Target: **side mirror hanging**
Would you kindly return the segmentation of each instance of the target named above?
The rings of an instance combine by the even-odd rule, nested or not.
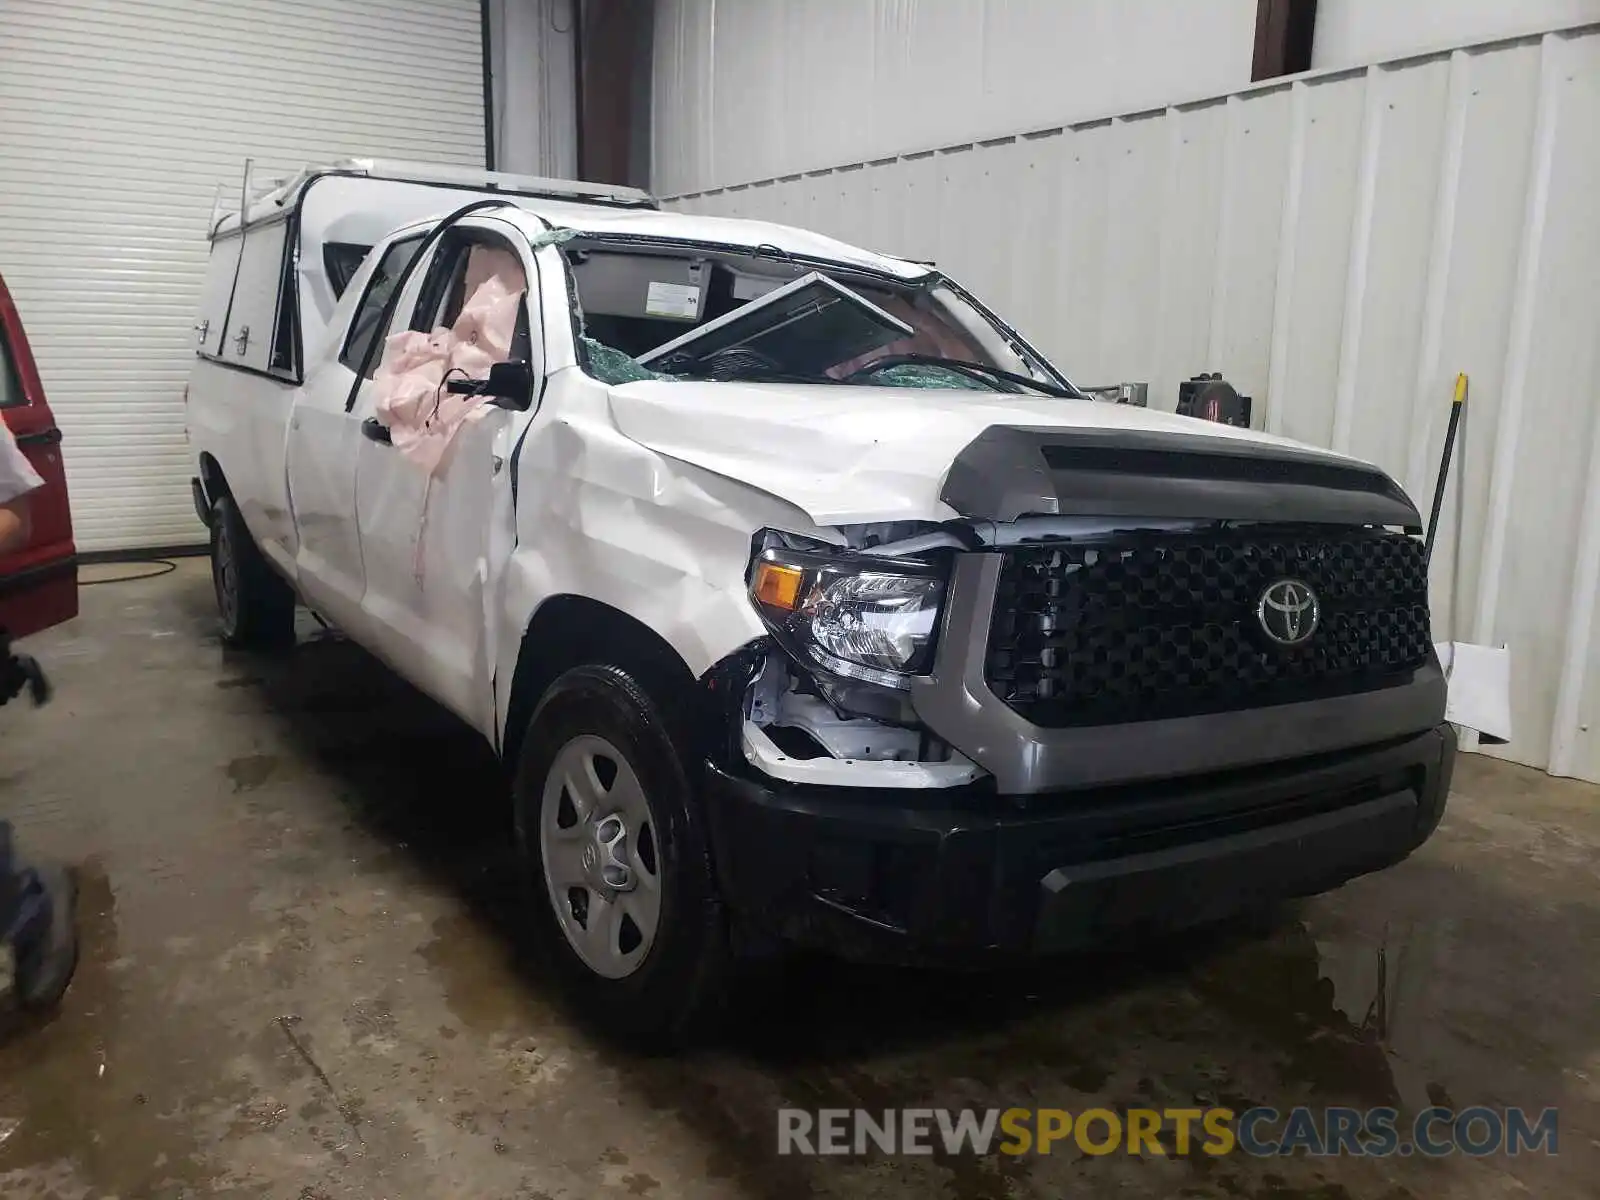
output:
[[[447,391],[453,394],[489,396],[500,407],[522,410],[530,407],[534,380],[530,364],[524,360],[509,360],[492,364],[485,380],[461,379],[447,380]]]

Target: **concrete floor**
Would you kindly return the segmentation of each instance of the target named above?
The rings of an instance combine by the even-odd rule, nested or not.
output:
[[[205,564],[189,560],[165,578],[85,588],[81,619],[33,642],[60,687],[52,707],[0,712],[0,804],[35,845],[76,862],[82,877],[83,966],[58,1018],[0,1047],[0,1194],[8,1198],[144,1196],[423,1197],[1045,1197],[1090,1194],[1341,1198],[1600,1194],[1600,858],[1600,790],[1478,758],[1463,760],[1443,829],[1412,861],[1285,913],[1270,930],[1234,929],[1017,976],[944,978],[804,962],[750,994],[719,1045],[677,1060],[639,1061],[602,1042],[561,1007],[520,949],[515,878],[495,766],[478,740],[344,641],[314,637],[276,664],[226,652],[215,641]],[[775,1108],[800,1107],[1390,1104],[1414,1109],[1430,1103],[1561,1106],[1558,1157],[1344,1160],[1130,1157],[777,1159]]]

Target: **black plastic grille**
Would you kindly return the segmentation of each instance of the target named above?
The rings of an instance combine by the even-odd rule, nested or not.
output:
[[[1197,533],[1139,533],[1096,544],[1054,543],[1005,551],[987,654],[986,675],[991,689],[1015,710],[1040,726],[1059,727],[1116,723],[1241,709],[1369,690],[1402,682],[1427,661],[1431,645],[1423,546],[1414,538],[1380,531],[1312,526]],[[1283,578],[1300,579],[1316,591],[1321,607],[1320,623],[1305,645],[1286,648],[1268,639],[1255,613],[1265,587]]]

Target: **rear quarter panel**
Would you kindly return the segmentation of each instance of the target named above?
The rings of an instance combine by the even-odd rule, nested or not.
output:
[[[209,455],[217,464],[255,542],[279,569],[292,576],[295,545],[294,523],[290,512],[285,465],[286,439],[296,388],[293,383],[223,366],[204,358],[197,358],[189,379],[187,416],[190,443],[197,467],[202,455]]]

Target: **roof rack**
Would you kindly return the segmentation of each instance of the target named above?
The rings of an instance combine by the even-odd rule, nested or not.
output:
[[[291,175],[258,180],[252,175],[251,160],[246,161],[240,197],[241,209],[228,209],[224,205],[222,184],[214,201],[210,228],[214,235],[229,218],[237,218],[241,210],[248,210],[247,226],[296,199],[298,194],[312,178],[328,175],[360,175],[377,179],[438,185],[526,197],[628,208],[660,209],[659,201],[649,192],[632,187],[558,179],[441,164],[370,158],[349,158],[305,167]]]
[[[331,165],[325,170],[368,175],[387,179],[466,186],[492,191],[499,190],[543,198],[656,209],[661,206],[652,194],[639,188],[407,161],[352,158]]]

